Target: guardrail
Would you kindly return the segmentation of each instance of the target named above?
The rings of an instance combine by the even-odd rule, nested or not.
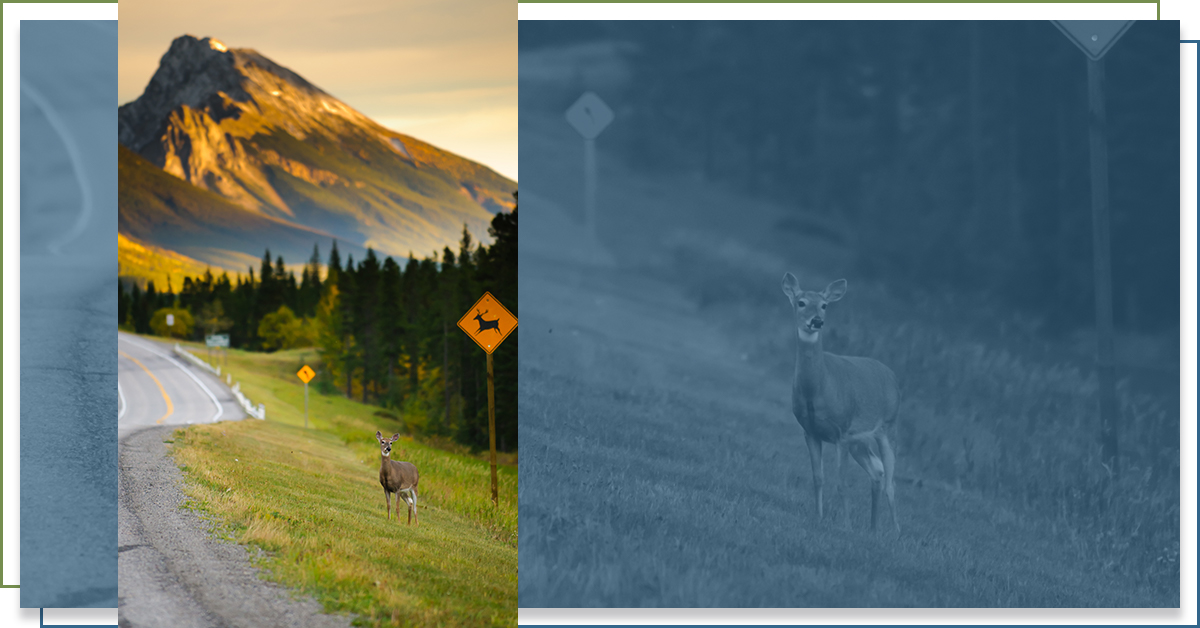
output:
[[[230,386],[230,390],[246,413],[255,418],[265,421],[265,406],[261,403],[254,405],[240,390],[240,382],[233,382],[230,374],[226,373],[225,383]],[[213,367],[182,347],[178,342],[174,348],[175,353],[187,359],[193,364],[206,370],[221,378],[221,366]]]
[[[221,367],[219,366],[213,367],[190,352],[182,348],[180,344],[176,342],[174,349],[176,354],[186,358],[195,365],[200,367],[220,377],[221,373]]]

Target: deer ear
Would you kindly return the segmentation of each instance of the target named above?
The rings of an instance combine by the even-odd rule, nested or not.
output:
[[[390,442],[394,442],[399,439],[400,435],[399,433],[396,433],[391,437]]]
[[[783,291],[791,300],[801,293],[798,280],[792,273],[788,272],[783,277],[781,285]]]
[[[845,279],[840,279],[833,282],[824,290],[823,295],[827,301],[832,302],[840,300],[843,297],[847,290],[847,283]]]
[[[382,435],[380,431],[377,431],[376,434],[377,439],[381,442],[383,441]]]

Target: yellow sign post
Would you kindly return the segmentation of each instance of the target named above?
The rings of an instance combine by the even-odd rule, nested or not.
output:
[[[506,308],[487,291],[458,322],[458,326],[480,346],[487,354],[490,456],[492,497],[494,504],[498,506],[498,485],[496,463],[495,410],[494,391],[494,378],[492,354],[495,350],[517,326],[518,320]]]
[[[304,382],[305,428],[308,429],[308,384],[315,376],[315,371],[307,365],[305,365],[297,372],[297,376]]]

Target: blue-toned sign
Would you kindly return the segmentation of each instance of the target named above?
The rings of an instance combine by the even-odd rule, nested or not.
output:
[[[1135,21],[1128,21],[1075,20],[1076,21],[1052,21],[1064,34],[1091,59],[1098,60],[1103,57]]]

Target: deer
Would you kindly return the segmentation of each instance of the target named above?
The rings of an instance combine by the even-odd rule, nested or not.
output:
[[[499,333],[500,331],[498,327],[499,323],[499,319],[488,321],[483,319],[483,316],[489,311],[485,310],[480,314],[477,309],[477,314],[474,318],[479,322],[479,329],[477,330],[476,335],[488,329],[492,329]]]
[[[412,525],[417,518],[417,511],[416,507],[419,476],[416,466],[409,462],[391,460],[390,456],[393,443],[401,437],[399,433],[394,434],[390,439],[383,438],[381,432],[377,431],[376,435],[381,447],[381,465],[379,479],[383,488],[388,509],[387,520],[391,520],[391,494],[396,492],[396,520],[398,524],[399,506],[401,499],[407,504],[409,517],[408,524]]]
[[[895,373],[888,367],[873,358],[835,355],[824,351],[821,336],[828,304],[839,301],[847,293],[846,279],[835,280],[820,292],[803,290],[795,276],[789,272],[783,276],[782,289],[791,304],[797,336],[797,348],[792,390],[792,411],[804,432],[812,469],[813,492],[818,520],[824,517],[823,498],[824,470],[822,452],[824,444],[832,444],[836,448],[837,470],[837,487],[843,511],[848,521],[842,474],[843,455],[848,452],[871,480],[871,530],[876,530],[880,506],[880,493],[886,495],[895,532],[899,533],[894,494],[895,451],[888,435],[898,415],[900,396]]]

